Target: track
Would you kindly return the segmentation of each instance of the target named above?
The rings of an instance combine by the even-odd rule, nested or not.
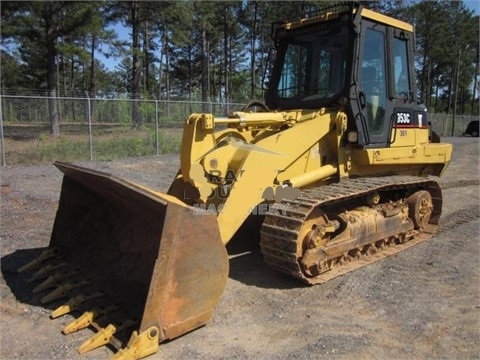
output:
[[[441,190],[437,182],[433,180],[407,176],[389,176],[378,178],[365,178],[351,179],[329,185],[302,191],[300,196],[293,201],[284,201],[273,205],[262,226],[261,235],[261,250],[268,265],[303,281],[310,284],[316,284],[323,283],[333,278],[403,250],[430,238],[436,230],[441,212],[442,202]],[[328,264],[328,270],[316,276],[310,276],[302,269],[301,262],[303,254],[302,248],[303,236],[302,230],[305,222],[315,216],[314,212],[320,209],[330,209],[334,211],[341,209],[351,209],[363,204],[363,199],[370,194],[377,192],[381,194],[400,195],[408,194],[419,190],[427,190],[432,197],[433,209],[428,225],[424,227],[422,231],[410,230],[391,236],[354,248],[350,248],[348,253],[330,260]]]

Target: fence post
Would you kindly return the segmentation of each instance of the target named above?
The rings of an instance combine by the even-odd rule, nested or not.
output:
[[[91,111],[91,106],[89,94],[86,90],[85,92],[87,99],[88,124],[89,136],[89,145],[90,161],[93,161],[93,143],[92,130]]]
[[[0,93],[0,144],[2,155],[2,166],[6,166],[5,148],[4,143],[3,123],[3,114],[2,109],[3,99]]]
[[[159,128],[158,109],[158,101],[154,94],[153,96],[155,100],[155,132],[156,150],[156,155],[159,155]]]

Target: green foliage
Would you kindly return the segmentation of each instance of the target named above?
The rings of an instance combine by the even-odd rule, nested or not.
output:
[[[55,161],[85,161],[90,159],[90,147],[88,135],[53,138],[46,134],[41,134],[36,140],[22,143],[22,149],[15,154],[10,154],[9,159],[10,165],[19,164],[26,165],[30,164],[47,163]],[[93,136],[92,147],[94,160],[107,161],[129,157],[155,155],[157,151],[157,140],[154,128],[150,127],[146,130],[136,131],[121,129],[106,131],[96,131]],[[181,131],[173,129],[160,129],[158,136],[158,153],[179,153],[181,144]]]
[[[478,72],[479,60],[478,56],[479,38],[478,28],[479,16],[474,16],[473,11],[467,9],[463,1],[423,1],[414,4],[404,12],[413,21],[417,32],[417,47],[416,51],[417,75],[421,97],[431,112],[458,112],[457,107],[462,108],[464,113],[468,109],[473,110],[473,98],[472,89]]]
[[[54,140],[51,140],[49,136],[45,134],[39,136],[37,141],[28,143],[20,153],[11,156],[11,163],[16,164],[27,165],[41,163],[49,163],[57,160],[74,161],[85,160],[89,158],[89,150],[88,143],[73,141],[61,137]]]
[[[9,1],[4,1],[1,6],[10,10],[2,16],[2,39],[13,39],[20,45],[18,54],[20,62],[28,64],[23,75],[29,79],[31,84],[37,89],[44,87],[49,71],[58,70],[48,68],[49,62],[53,60],[54,65],[56,61],[55,56],[75,56],[79,59],[85,58],[86,53],[76,41],[76,38],[84,37],[92,30],[90,26],[98,5],[95,1],[87,3],[64,1],[51,2],[47,1],[34,1],[16,2],[16,6]],[[57,84],[47,84],[53,86]]]
[[[28,87],[28,83],[26,83],[22,75],[25,70],[25,66],[21,64],[17,61],[15,57],[3,50],[0,51],[1,63],[1,68],[0,66],[2,83],[1,85],[2,89],[23,88]]]
[[[20,88],[55,90],[61,93],[88,94],[92,97],[108,96],[114,91],[136,99],[141,97],[162,100],[245,101],[251,98],[262,98],[261,79],[269,65],[267,55],[273,45],[270,38],[271,24],[277,21],[296,18],[307,12],[335,3],[334,1],[221,1],[223,2],[187,0],[183,1],[115,1],[101,2],[49,1],[0,1],[2,19],[1,40],[9,54],[2,52],[2,90],[9,91]],[[434,111],[478,110],[473,103],[479,92],[472,87],[479,73],[479,49],[478,18],[460,1],[367,1],[360,1],[366,7],[401,19],[415,25],[417,33],[417,73],[420,92],[428,107]],[[131,122],[138,126],[152,121],[145,116],[147,109],[121,105],[118,121]],[[117,69],[107,69],[97,59],[99,52],[122,60]],[[129,32],[129,39],[120,41],[111,29],[117,23],[123,24]],[[162,115],[172,119],[180,112],[166,108]]]

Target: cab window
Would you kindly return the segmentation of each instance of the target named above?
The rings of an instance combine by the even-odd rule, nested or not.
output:
[[[399,98],[406,99],[410,93],[409,82],[410,84],[409,77],[408,61],[407,52],[407,41],[403,39],[397,38],[395,37],[393,40],[393,80],[394,94],[395,98]]]
[[[364,94],[365,92],[367,111],[367,123],[369,134],[375,136],[382,135],[384,131],[384,120],[387,100],[386,91],[386,65],[385,42],[385,33],[372,29],[367,29],[365,34],[363,56],[361,64],[361,81]]]

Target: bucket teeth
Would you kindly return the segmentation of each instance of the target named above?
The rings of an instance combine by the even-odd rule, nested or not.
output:
[[[124,330],[136,324],[137,324],[137,320],[129,319],[117,325],[109,324],[106,328],[102,328],[93,336],[88,340],[78,347],[77,351],[81,354],[87,352],[104,345],[108,344],[111,340],[113,338],[114,334]]]
[[[92,282],[91,281],[87,279],[88,280],[82,280],[67,282],[59,286],[51,292],[42,298],[40,301],[43,304],[45,304],[53,301],[67,296],[70,290],[86,285],[90,284]]]
[[[86,328],[92,324],[95,319],[101,316],[112,312],[120,308],[116,305],[111,305],[106,307],[100,308],[94,308],[93,310],[84,312],[81,316],[71,323],[66,326],[61,332],[66,335],[80,330]]]
[[[64,315],[78,309],[79,306],[85,302],[92,299],[98,298],[106,294],[103,292],[94,292],[90,293],[80,294],[72,298],[66,303],[60,306],[56,309],[51,312],[51,318],[56,318],[60,316]]]
[[[67,263],[65,262],[58,262],[60,263],[46,265],[40,269],[35,273],[25,282],[30,283],[31,283],[48,277],[50,272],[57,270],[67,265]]]
[[[37,268],[41,265],[42,262],[48,259],[59,255],[61,251],[60,250],[59,248],[50,248],[52,249],[47,249],[43,251],[41,255],[37,258],[24,265],[17,270],[18,273],[20,273]]]
[[[50,276],[45,280],[34,288],[32,291],[35,294],[53,287],[57,287],[62,280],[78,273],[78,271],[74,271],[70,272],[61,271],[54,274]]]
[[[88,311],[84,312],[81,316],[66,326],[62,331],[63,334],[67,335],[80,330],[86,328],[91,325],[93,321],[96,316],[95,310],[91,310],[93,311]]]
[[[135,360],[140,359],[153,354],[157,352],[159,348],[158,335],[159,332],[157,327],[152,326],[139,334],[135,331],[133,332],[131,337],[126,348],[119,350],[112,358],[112,360]]]
[[[87,352],[104,345],[108,344],[117,330],[113,324],[109,324],[106,328],[101,329],[92,337],[77,348],[77,351],[81,354]]]

